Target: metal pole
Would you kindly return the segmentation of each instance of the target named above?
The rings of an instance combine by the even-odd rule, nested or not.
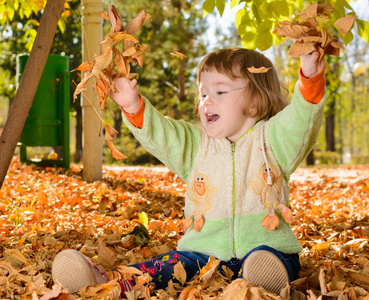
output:
[[[99,113],[99,104],[93,88],[93,83],[90,79],[87,85],[87,89],[83,94],[81,100],[83,112],[83,179],[88,182],[91,182],[102,179],[102,166],[103,152],[102,150],[103,136],[100,120],[92,106],[92,104]],[[102,5],[102,0],[82,0],[82,19],[83,39],[82,56],[83,62],[87,61],[92,62],[94,58],[94,55],[100,55],[100,44],[102,41],[102,27],[103,21],[99,14],[103,10]]]

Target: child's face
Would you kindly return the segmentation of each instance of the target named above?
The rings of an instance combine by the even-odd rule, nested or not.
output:
[[[256,119],[252,117],[245,115],[244,111],[246,101],[245,90],[247,83],[246,79],[237,78],[236,80],[233,80],[226,75],[218,72],[214,70],[202,72],[199,88],[200,96],[199,110],[198,108],[201,123],[205,130],[208,136],[215,138],[227,138],[232,142],[234,142],[255,125]],[[250,108],[250,114],[254,115],[253,108]]]

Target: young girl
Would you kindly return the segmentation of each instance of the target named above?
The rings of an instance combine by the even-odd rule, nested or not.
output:
[[[185,181],[187,186],[185,209],[187,231],[179,241],[177,251],[172,251],[149,261],[133,265],[152,276],[157,289],[164,288],[173,276],[173,267],[179,260],[183,263],[189,280],[207,263],[210,255],[220,260],[219,271],[224,264],[234,272],[234,279],[243,277],[252,284],[279,294],[285,284],[298,278],[300,267],[298,252],[302,249],[289,224],[292,220],[292,213],[289,207],[289,197],[288,181],[291,174],[311,150],[316,140],[322,121],[324,105],[324,60],[317,62],[318,52],[302,56],[298,82],[296,86],[291,104],[287,105],[276,71],[269,59],[257,51],[240,48],[233,48],[213,51],[200,62],[197,75],[199,90],[195,103],[195,111],[202,125],[194,125],[182,120],[177,121],[163,116],[148,101],[139,94],[136,80],[116,79],[115,83],[119,93],[109,93],[113,100],[121,106],[126,124],[143,146]],[[76,250],[64,250],[55,257],[52,270],[53,279],[71,290],[77,290],[85,285],[106,282],[106,277]],[[251,67],[257,68],[266,67],[268,71],[261,73],[251,73]],[[121,284],[122,290],[131,290],[132,282],[126,281]]]

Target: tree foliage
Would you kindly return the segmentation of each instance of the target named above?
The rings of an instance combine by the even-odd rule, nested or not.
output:
[[[14,24],[24,29],[24,34],[22,38],[26,43],[27,50],[30,51],[37,33],[37,28],[39,24],[38,20],[36,17],[44,10],[47,0],[27,1],[29,0],[2,0],[0,3],[0,30],[3,30],[9,26],[9,25],[14,26]],[[64,5],[65,9],[60,19],[59,18],[58,26],[62,33],[64,32],[67,24],[67,19],[70,15],[69,7],[69,3],[66,1]]]

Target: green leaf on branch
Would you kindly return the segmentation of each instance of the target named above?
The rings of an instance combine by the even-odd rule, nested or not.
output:
[[[218,11],[221,17],[223,15],[225,7],[225,1],[221,0],[216,0],[216,6]]]
[[[213,12],[215,8],[215,0],[206,0],[203,4],[203,16],[202,14],[203,18],[204,18],[209,14]]]
[[[369,23],[368,21],[360,20],[357,19],[356,22],[357,26],[357,30],[359,35],[365,42],[369,43]]]

